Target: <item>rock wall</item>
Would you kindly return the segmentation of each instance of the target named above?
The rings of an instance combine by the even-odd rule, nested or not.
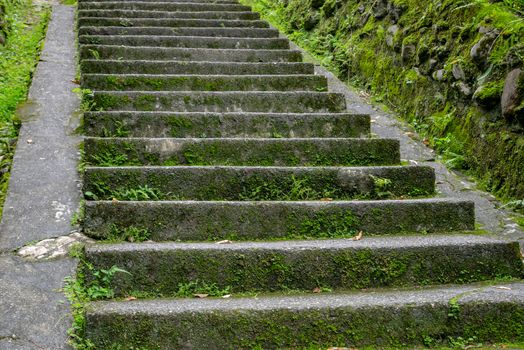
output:
[[[254,0],[251,4],[290,35],[292,39],[310,50],[341,77],[374,91],[378,100],[386,103],[407,120],[439,151],[450,166],[469,170],[479,178],[482,185],[503,198],[524,198],[524,19],[518,9],[508,7],[511,0],[500,2],[481,0],[446,0],[442,1],[398,0]]]

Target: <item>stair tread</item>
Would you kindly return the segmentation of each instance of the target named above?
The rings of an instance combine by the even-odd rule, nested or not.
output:
[[[471,246],[482,245],[505,245],[513,243],[494,236],[463,234],[453,235],[417,235],[386,237],[366,237],[360,240],[344,239],[309,240],[286,240],[259,242],[233,242],[226,244],[220,244],[205,242],[161,242],[123,243],[95,245],[86,247],[87,254],[138,252],[182,250],[212,250],[225,251],[266,250],[291,251],[312,250],[326,250],[333,251],[341,249],[356,249],[360,250],[371,249],[410,249],[414,248]]]
[[[259,311],[277,309],[296,310],[301,309],[349,307],[359,308],[369,306],[394,306],[399,307],[426,304],[438,304],[448,306],[450,300],[459,296],[461,302],[487,303],[500,302],[511,302],[516,303],[524,307],[524,283],[519,281],[514,283],[504,283],[486,286],[481,284],[459,285],[426,288],[356,292],[344,293],[330,293],[288,296],[265,296],[253,298],[214,298],[198,299],[188,298],[141,300],[136,300],[132,302],[112,301],[104,301],[91,303],[92,308],[88,313],[95,313],[119,314],[123,313],[138,314],[167,314],[186,312],[201,312],[218,310],[229,311],[240,309]]]

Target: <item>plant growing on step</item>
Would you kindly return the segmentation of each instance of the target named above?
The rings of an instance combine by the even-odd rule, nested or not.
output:
[[[85,112],[94,110],[95,108],[96,103],[94,101],[94,93],[91,89],[74,88],[72,91],[80,97],[81,101],[80,105],[80,109]]]
[[[325,188],[320,191],[315,189],[311,186],[310,179],[306,178],[298,178],[292,174],[289,181],[285,183],[264,182],[255,180],[253,185],[246,186],[239,195],[240,200],[256,200],[260,201],[265,200],[279,200],[286,201],[309,200],[318,200],[324,198],[328,198],[339,197],[336,189],[329,188]]]
[[[113,200],[113,199],[125,201],[144,201],[163,200],[170,197],[166,194],[162,193],[159,189],[150,187],[148,185],[140,186],[136,188],[120,188],[113,190],[105,183],[101,182],[93,182],[92,185],[94,187],[93,191],[86,191],[84,194],[85,198],[91,200]]]
[[[113,265],[110,269],[105,269],[97,270],[85,260],[83,246],[78,244],[70,251],[70,255],[80,260],[78,268],[76,272],[76,276],[65,277],[63,290],[71,305],[73,316],[73,323],[71,327],[68,331],[71,345],[78,350],[94,350],[96,349],[93,343],[85,338],[85,306],[89,301],[110,298],[114,296],[114,292],[111,286],[112,280],[117,273],[124,273],[128,274],[130,273]],[[86,274],[90,274],[90,281],[87,283]]]
[[[101,134],[102,132],[102,137],[126,137],[129,135],[129,131],[126,126],[122,121],[115,121],[114,124],[113,130],[111,131],[104,127],[102,129]]]
[[[91,160],[90,161],[93,165],[105,167],[126,165],[129,163],[127,154],[120,153],[115,149],[107,149],[91,156]]]
[[[149,240],[151,236],[151,234],[148,229],[144,229],[133,226],[122,228],[117,227],[119,226],[113,225],[115,224],[111,225],[109,233],[105,240],[109,242],[120,242],[124,241],[135,242],[141,242]]]
[[[392,197],[393,195],[390,191],[392,183],[390,179],[378,177],[371,175],[370,175],[373,180],[374,186],[374,190],[376,198],[385,198]]]

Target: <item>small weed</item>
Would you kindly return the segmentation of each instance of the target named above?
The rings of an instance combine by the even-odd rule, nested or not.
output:
[[[72,216],[71,221],[71,225],[73,226],[77,226],[82,224],[84,220],[85,216],[85,200],[81,200],[78,208]]]
[[[377,177],[372,175],[371,174],[372,180],[373,178],[375,195],[378,198],[386,198],[391,197],[393,196],[391,192],[389,191],[391,187],[392,183],[391,179]]]
[[[449,301],[448,306],[448,318],[456,320],[457,319],[458,319],[460,311],[460,306],[457,298],[453,298]]]
[[[73,91],[75,93],[80,97],[81,101],[80,105],[80,109],[85,112],[95,110],[96,103],[94,101],[94,93],[91,89],[74,88]]]
[[[108,236],[104,241],[113,242],[120,242],[124,241],[135,242],[141,242],[146,241],[150,239],[151,234],[147,229],[143,229],[132,226],[124,228],[120,228],[113,224],[110,229],[110,232]]]
[[[238,194],[241,200],[279,200],[286,201],[309,200],[317,200],[323,198],[330,198],[337,197],[337,190],[330,188],[325,188],[321,191],[317,190],[312,187],[308,178],[298,178],[294,176],[291,176],[290,181],[284,184],[268,183],[264,182],[258,185],[244,188],[242,193]]]
[[[110,149],[106,150],[98,153],[91,156],[91,160],[90,162],[94,165],[103,167],[120,166],[128,164],[128,155],[116,152]]]
[[[70,255],[80,260],[79,267],[75,276],[69,276],[64,279],[64,286],[63,290],[71,305],[73,317],[73,323],[68,332],[70,339],[70,343],[76,350],[96,350],[94,344],[89,340],[85,338],[85,308],[87,303],[93,300],[112,298],[114,294],[111,284],[114,277],[117,273],[124,273],[129,274],[129,272],[114,266],[107,270],[97,270],[85,260],[83,246],[79,244],[74,246],[70,251]],[[87,283],[86,276],[86,272],[92,276],[91,280]]]
[[[91,55],[95,60],[99,60],[101,58],[100,54],[97,50],[93,49],[88,49],[88,50]]]

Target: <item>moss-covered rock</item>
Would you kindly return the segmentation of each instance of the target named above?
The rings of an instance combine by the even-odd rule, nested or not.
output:
[[[485,0],[426,2],[411,0],[386,0],[382,1],[362,0],[326,0],[319,6],[319,1],[303,0],[275,1],[243,0],[252,4],[263,16],[288,34],[295,41],[307,49],[341,77],[371,90],[403,116],[441,152],[450,165],[467,169],[481,179],[485,188],[503,197],[524,198],[524,184],[522,170],[524,166],[524,128],[517,117],[504,118],[501,109],[501,97],[507,73],[524,66],[524,21],[512,2],[492,3]],[[523,104],[519,94],[515,105],[518,111]],[[315,25],[309,20],[315,16]]]

